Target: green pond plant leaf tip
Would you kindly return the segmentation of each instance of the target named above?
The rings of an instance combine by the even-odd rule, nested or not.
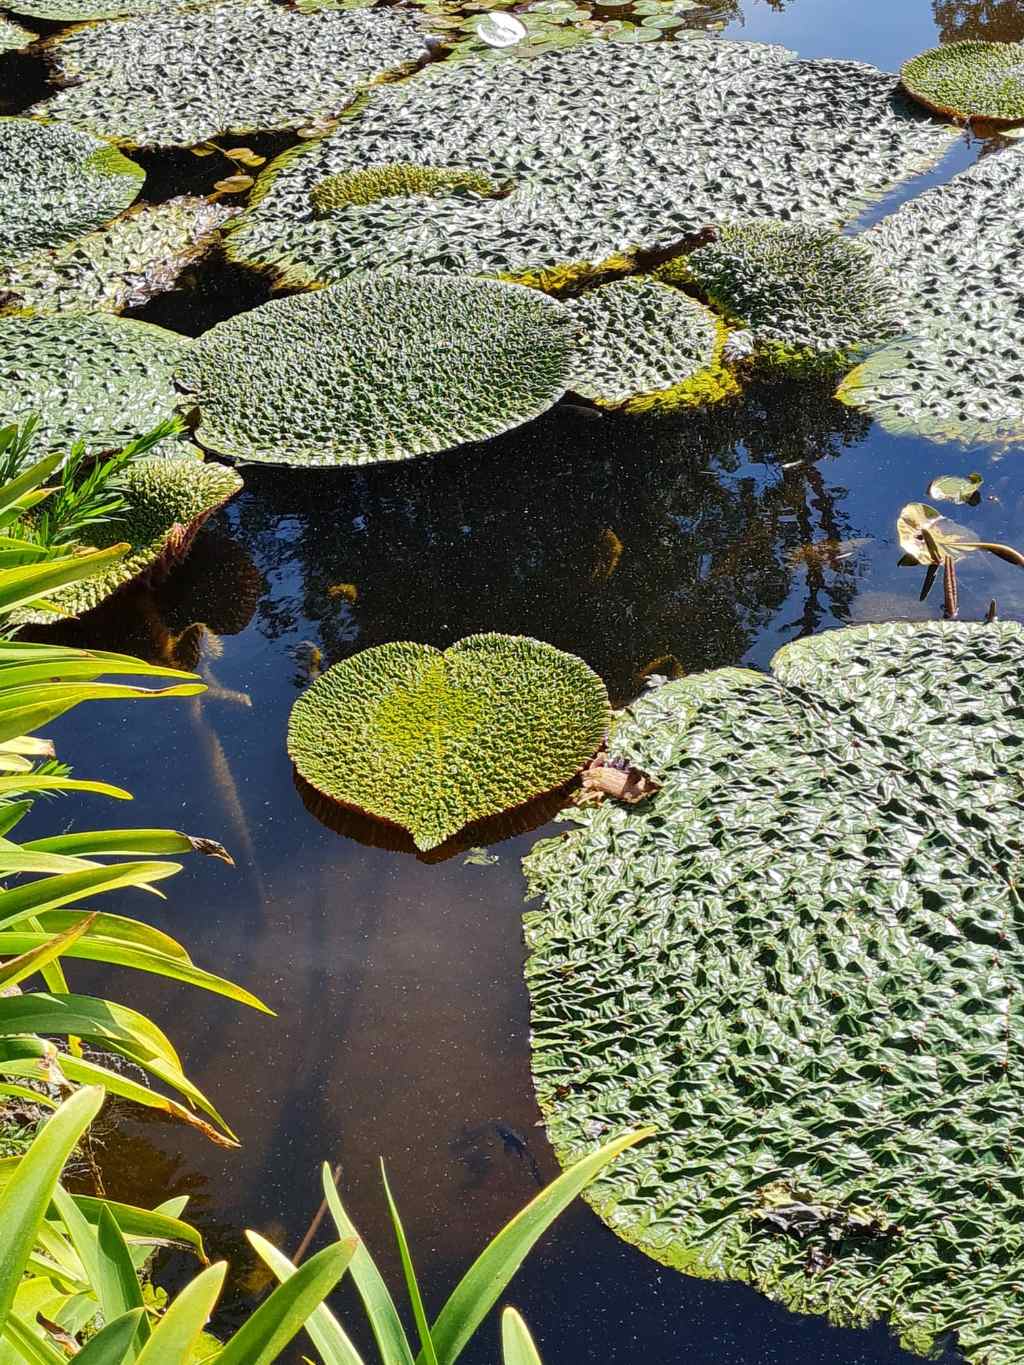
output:
[[[1024,849],[1020,807],[1024,704],[1024,626],[927,622],[843,628],[787,645],[767,673],[729,667],[668,683],[637,701],[615,727],[610,752],[662,783],[647,803],[572,811],[572,832],[535,845],[524,866],[542,907],[527,914],[534,1079],[550,1137],[564,1164],[625,1124],[652,1123],[658,1135],[603,1175],[587,1196],[615,1232],[664,1263],[696,1276],[748,1282],[798,1312],[822,1314],[845,1326],[889,1323],[906,1348],[927,1355],[952,1335],[970,1365],[1010,1365],[1024,1358],[1024,1323],[1020,1311],[1020,1209],[1024,1188],[1016,1146],[1024,1094],[1024,1018],[1018,1006],[1024,951],[1018,874]]]
[[[328,798],[409,830],[421,851],[433,848],[474,821],[512,809],[570,782],[600,747],[609,725],[608,697],[603,682],[582,660],[535,639],[491,633],[466,637],[443,652],[426,645],[399,641],[367,649],[328,669],[295,704],[288,725],[288,751],[301,777]]]

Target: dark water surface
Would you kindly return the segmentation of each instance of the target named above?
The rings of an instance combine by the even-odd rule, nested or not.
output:
[[[536,834],[494,844],[495,864],[465,864],[464,853],[433,865],[329,830],[302,804],[283,745],[288,713],[320,651],[324,666],[368,645],[405,637],[444,646],[478,629],[528,633],[578,653],[603,675],[617,704],[637,695],[644,672],[766,662],[786,640],[840,623],[941,614],[941,589],[919,603],[922,571],[896,568],[895,513],[941,473],[983,472],[982,505],[953,512],[988,538],[1015,542],[1024,523],[1024,450],[966,452],[886,435],[821,392],[781,387],[748,395],[740,408],[708,417],[629,421],[568,407],[487,446],[400,466],[324,474],[250,469],[245,493],[205,530],[188,565],[158,591],[139,591],[77,629],[74,639],[198,667],[211,686],[202,699],[87,708],[52,727],[60,751],[80,776],[103,777],[137,793],[132,808],[83,797],[36,811],[35,829],[61,822],[176,826],[225,841],[239,866],[191,861],[162,904],[139,896],[123,907],[180,936],[198,962],[246,984],[278,1012],[274,1020],[197,993],[107,969],[75,971],[73,981],[148,1010],[172,1035],[193,1074],[242,1138],[241,1151],[222,1151],[172,1124],[131,1120],[104,1157],[109,1194],[147,1203],[186,1191],[215,1251],[233,1256],[236,1307],[261,1287],[237,1230],[250,1225],[294,1252],[319,1202],[318,1163],[340,1163],[345,1202],[389,1274],[397,1272],[379,1190],[377,1154],[384,1155],[432,1308],[477,1250],[537,1189],[529,1163],[504,1147],[495,1125],[525,1134],[546,1179],[557,1171],[539,1127],[529,1072],[519,861]],[[543,1243],[505,1297],[524,1312],[550,1365],[676,1361],[700,1365],[869,1365],[908,1359],[881,1328],[855,1333],[790,1314],[741,1287],[702,1283],[663,1269],[620,1242],[581,1205]],[[730,35],[783,42],[810,56],[855,57],[891,68],[941,37],[1024,37],[1024,3],[939,0],[748,0]],[[1024,574],[980,554],[961,566],[961,616],[978,619],[994,597],[1003,616],[1024,615]],[[498,1359],[496,1328],[490,1323],[463,1358],[471,1365]]]

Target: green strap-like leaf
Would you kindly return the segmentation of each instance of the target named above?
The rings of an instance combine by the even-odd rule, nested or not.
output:
[[[59,468],[64,457],[60,451],[47,456],[28,467],[14,478],[0,486],[0,510],[5,510],[15,505],[26,495],[42,487]]]
[[[85,934],[92,923],[94,916],[86,916],[78,924],[55,936],[41,935],[29,935],[25,938],[38,939],[38,943],[23,950],[15,949],[18,955],[0,964],[0,989],[16,986],[20,981],[32,975],[57,958]],[[4,948],[0,945],[0,956],[5,952]]]
[[[7,612],[43,597],[55,589],[93,576],[104,571],[122,559],[131,547],[126,543],[82,555],[74,555],[6,571],[0,579],[0,612]]]
[[[217,856],[224,856],[214,841],[196,838],[180,832],[166,829],[131,829],[83,831],[28,841],[21,846],[24,850],[90,858],[101,854],[106,856],[161,855],[196,852],[212,852]]]
[[[319,1354],[324,1365],[364,1365],[362,1358],[335,1317],[325,1304],[320,1304],[306,1320],[305,1327]],[[290,1259],[264,1238],[252,1231],[246,1231],[246,1237],[261,1259],[282,1283],[294,1276],[297,1269]]]
[[[137,1365],[182,1365],[190,1360],[194,1348],[206,1326],[221,1290],[227,1269],[227,1262],[218,1262],[197,1275],[174,1300],[154,1329],[150,1338],[137,1358]]]
[[[88,1087],[74,1095],[55,1112],[35,1139],[0,1197],[0,1228],[4,1229],[0,1242],[0,1332],[4,1329],[22,1275],[36,1239],[38,1228],[49,1206],[64,1163],[103,1103],[103,1090]]]
[[[131,886],[147,885],[175,874],[182,869],[180,864],[168,862],[134,862],[108,867],[104,866],[86,871],[59,875],[4,890],[0,894],[0,926],[10,927],[18,920],[77,901],[87,896]]]
[[[144,1309],[144,1299],[134,1264],[123,1236],[110,1210],[104,1206],[100,1213],[97,1228],[98,1266],[99,1276],[93,1287],[98,1295],[104,1319],[109,1322],[134,1309]],[[140,1323],[137,1341],[141,1345],[150,1336],[148,1320],[143,1318]]]
[[[578,1162],[549,1185],[497,1234],[466,1273],[443,1308],[432,1329],[432,1337],[440,1365],[452,1365],[504,1290],[535,1243],[565,1208],[593,1181],[600,1171],[627,1149],[653,1134],[654,1129],[646,1128],[618,1138]],[[426,1365],[425,1358],[420,1356],[417,1365]]]
[[[277,1286],[270,1296],[251,1316],[215,1358],[215,1365],[270,1365],[304,1325],[307,1319],[333,1289],[347,1269],[358,1244],[354,1237],[327,1247],[301,1266],[291,1278]]]
[[[14,1347],[17,1359],[25,1365],[67,1365],[68,1358],[65,1354],[32,1330],[19,1314],[11,1311],[4,1325],[3,1336]]]
[[[421,1354],[427,1365],[438,1365],[437,1359],[422,1298],[403,1225],[391,1192],[383,1161],[381,1165],[381,1176],[386,1199],[397,1242],[405,1280],[421,1345]]]
[[[131,800],[133,795],[126,790],[100,782],[45,775],[35,775],[23,776],[0,777],[0,798],[6,799],[29,792],[36,793],[73,790],[93,792],[118,799]]]
[[[126,1365],[135,1358],[133,1344],[136,1339],[140,1324],[146,1320],[144,1310],[135,1309],[112,1321],[87,1343],[85,1347],[74,1357],[75,1365]]]
[[[351,1274],[363,1304],[383,1362],[389,1365],[414,1365],[414,1357],[394,1302],[380,1273],[362,1241],[358,1240],[351,1264]],[[325,1163],[322,1169],[323,1188],[327,1203],[340,1236],[358,1238],[358,1234],[343,1207],[329,1166]]]
[[[515,1308],[506,1308],[502,1316],[503,1365],[542,1365],[541,1358],[525,1323]]]

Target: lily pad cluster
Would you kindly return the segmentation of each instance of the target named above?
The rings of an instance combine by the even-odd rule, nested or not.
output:
[[[189,146],[225,133],[300,128],[314,120],[337,117],[366,81],[420,59],[424,53],[421,30],[415,16],[397,9],[324,11],[306,16],[270,0],[225,0],[214,7],[131,19],[74,30],[47,48],[57,78],[69,83],[32,111],[134,146]]]
[[[98,313],[0,318],[0,410],[8,422],[20,422],[37,413],[40,418],[38,439],[42,449],[65,449],[81,438],[96,453],[122,447],[130,440],[173,415],[177,396],[170,376],[193,342],[188,338],[148,323]]]
[[[604,406],[637,408],[703,405],[736,389],[719,362],[726,330],[710,310],[670,285],[640,278],[629,278],[597,287],[567,305],[582,337],[570,384],[573,391]]]
[[[873,414],[888,430],[968,443],[1013,440],[1024,434],[1024,381],[1019,360],[1024,347],[1024,226],[1019,209],[1024,191],[1024,149],[1012,148],[987,156],[957,177],[909,202],[863,237],[890,271],[899,274],[904,296],[902,338],[874,354],[848,376],[838,390],[840,398]]]
[[[773,360],[784,362],[816,357],[842,365],[854,351],[891,339],[900,331],[900,294],[896,276],[885,271],[869,247],[827,228],[798,223],[762,220],[725,225],[715,230],[712,240],[662,269],[662,277],[688,283],[739,326],[747,329]]]
[[[574,357],[575,331],[563,306],[536,291],[484,279],[385,275],[268,303],[216,325],[185,353],[175,378],[199,409],[198,439],[210,450],[242,460],[307,465],[348,465],[409,458],[500,434],[541,414],[565,392]]]
[[[6,269],[0,266],[0,312],[26,311],[39,312],[98,311],[118,312],[140,306],[156,295],[172,289],[185,268],[200,258],[219,238],[219,229],[237,210],[195,196],[183,196],[128,211],[110,225],[62,247],[42,252]]]
[[[195,536],[208,517],[241,489],[242,480],[235,470],[191,456],[157,456],[145,457],[130,464],[119,478],[119,491],[127,503],[123,510],[93,528],[88,542],[97,549],[127,542],[130,548],[125,557],[103,573],[54,592],[49,600],[66,615],[82,615],[137,579],[164,574],[188,553]],[[29,607],[16,616],[17,623],[54,621],[53,614]]]
[[[780,215],[838,227],[895,184],[932,164],[956,134],[899,96],[891,76],[859,63],[802,60],[776,46],[696,38],[691,41],[634,46],[597,42],[521,63],[433,63],[407,81],[375,87],[343,128],[298,153],[288,152],[263,171],[251,209],[232,227],[227,248],[235,259],[270,271],[282,282],[301,286],[334,281],[355,270],[417,268],[500,275],[551,288],[584,278],[612,260],[628,263],[635,248],[667,248],[710,223]],[[317,217],[311,195],[328,178],[367,167],[400,164],[476,169],[508,189],[498,198],[391,199],[351,206],[325,220]]]
[[[1024,122],[1024,43],[961,41],[934,48],[910,59],[901,69],[902,85],[912,97],[935,112],[966,121],[974,119],[1007,125]]]
[[[108,143],[90,133],[58,124],[13,117],[0,119],[0,269],[38,252],[65,244],[104,225],[134,201],[146,176],[144,170]]]
[[[409,830],[420,850],[433,848],[471,822],[509,810],[570,781],[590,759],[603,741],[610,716],[604,685],[582,660],[537,640],[495,633],[466,637],[443,652],[422,644],[395,642],[367,649],[328,669],[295,704],[288,725],[288,751],[301,777],[329,798]]]
[[[613,754],[660,781],[662,790],[638,807],[608,803],[575,815],[579,828],[535,847],[526,868],[545,904],[527,920],[535,1082],[553,1144],[566,1164],[617,1132],[651,1123],[658,1136],[609,1170],[588,1196],[613,1229],[663,1263],[708,1278],[746,1281],[798,1311],[824,1314],[846,1326],[888,1321],[908,1348],[925,1354],[950,1333],[968,1361],[992,1365],[1022,1358],[1019,1117],[1024,1099],[1024,1018],[1018,1005],[1024,946],[1018,874],[1024,849],[1019,803],[1024,704],[1024,631],[1018,624],[862,626],[803,640],[777,654],[770,676],[732,667],[670,683],[638,702],[613,736]]]

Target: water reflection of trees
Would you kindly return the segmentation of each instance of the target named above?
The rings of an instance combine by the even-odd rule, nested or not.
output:
[[[942,42],[951,42],[961,40],[1018,41],[1024,38],[1024,5],[1021,0],[933,0],[934,19]]]
[[[618,701],[636,692],[644,668],[672,658],[688,671],[737,661],[789,595],[795,579],[794,554],[807,542],[849,535],[840,506],[845,491],[828,480],[827,460],[863,436],[868,423],[819,392],[802,387],[751,392],[738,405],[701,416],[626,420],[567,406],[488,446],[427,460],[350,472],[247,471],[249,490],[234,511],[244,538],[276,588],[261,602],[256,622],[269,638],[295,631],[316,634],[326,664],[379,642],[408,637],[442,646],[473,631],[499,630],[533,635],[582,655],[601,673]],[[803,563],[807,598],[793,633],[812,632],[829,612],[843,617],[856,585],[850,561]]]

